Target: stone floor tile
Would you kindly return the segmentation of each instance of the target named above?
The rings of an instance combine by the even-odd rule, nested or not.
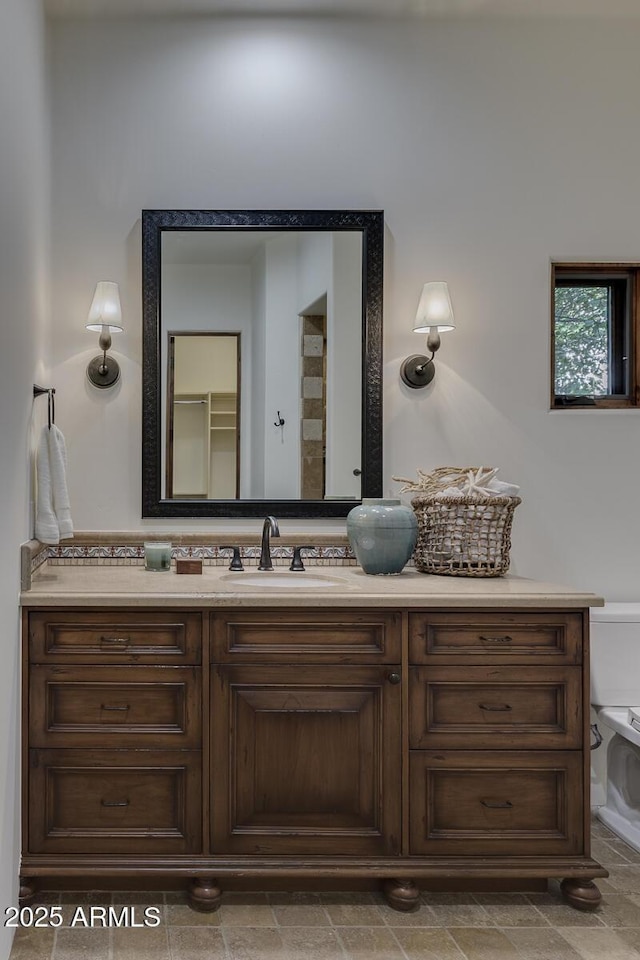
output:
[[[522,927],[549,926],[549,921],[537,908],[528,901],[524,895],[514,894],[496,893],[498,894],[476,894],[476,899],[491,918],[495,925],[501,927]]]
[[[389,928],[363,927],[352,926],[339,928],[339,936],[345,949],[347,960],[404,960],[402,951],[394,935]]]
[[[331,922],[325,908],[318,903],[317,905],[294,904],[286,905],[271,905],[276,922],[279,926],[314,927],[330,926]]]
[[[467,960],[521,960],[513,944],[502,931],[495,929],[465,927],[457,928],[448,930]]]
[[[15,932],[11,954],[11,960],[50,960],[54,945],[55,931],[53,927],[44,928],[24,927],[18,927]]]
[[[109,960],[110,950],[110,930],[101,928],[57,928],[52,960]]]
[[[371,927],[384,926],[384,920],[381,907],[374,904],[351,904],[347,903],[341,904],[326,903],[325,909],[332,924],[339,927],[346,926]]]
[[[434,929],[411,927],[396,927],[391,929],[408,959],[409,960],[463,960],[463,955],[448,931],[442,928]]]
[[[221,930],[214,927],[185,927],[168,927],[167,931],[171,960],[228,960],[228,956]]]
[[[337,931],[331,928],[287,927],[279,930],[283,946],[283,958],[291,957],[291,960],[300,960],[305,957],[311,960],[344,960],[344,954]]]
[[[618,936],[623,942],[637,951],[640,957],[640,929],[636,928],[617,928],[616,932]]]
[[[591,845],[591,854],[594,859],[601,863],[605,862],[609,865],[619,864],[628,865],[632,862],[629,857],[625,855],[625,849],[629,849],[624,843],[619,847],[616,845],[614,840],[606,840],[598,838],[593,838]]]
[[[628,944],[619,936],[617,931],[612,929],[589,929],[573,927],[569,928],[560,928],[559,932],[575,949],[583,960],[626,960],[638,960],[640,955],[636,949]]]
[[[408,911],[398,911],[386,905],[382,905],[379,909],[386,924],[391,927],[437,927],[441,925],[432,908],[427,904],[420,902],[417,906]]]
[[[112,931],[112,960],[170,960],[168,938],[166,926],[151,928],[117,928]]]
[[[634,900],[631,896],[608,894],[602,900],[599,915],[608,927],[640,927],[640,895]]]
[[[503,929],[504,935],[517,947],[519,960],[580,960],[580,955],[562,936],[557,930],[549,927],[542,929],[538,927],[532,928],[520,927],[522,928]]]
[[[222,928],[230,960],[291,960],[285,953],[281,931],[275,928],[238,926]]]
[[[192,927],[201,926],[220,926],[221,921],[220,916],[220,910],[209,912],[203,912],[194,910],[186,904],[168,904],[165,908],[165,914],[166,924],[170,926],[188,926]]]
[[[609,867],[609,876],[607,880],[608,885],[618,893],[640,893],[640,865],[626,865],[614,864]]]
[[[271,906],[266,903],[249,904],[239,902],[229,903],[223,902],[220,909],[213,914],[207,916],[219,916],[219,922],[225,926],[270,927],[276,924],[275,917]]]
[[[445,927],[482,927],[495,925],[492,918],[482,905],[478,903],[472,894],[446,894],[428,893],[423,895],[423,899],[432,911],[437,925]]]
[[[593,912],[577,910],[550,894],[542,893],[538,894],[532,893],[526,895],[528,900],[536,907],[552,926],[578,926],[601,927],[604,923],[600,915],[601,908]]]

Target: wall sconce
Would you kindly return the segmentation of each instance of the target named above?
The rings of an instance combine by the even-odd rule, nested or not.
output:
[[[455,329],[453,312],[447,282],[436,281],[424,284],[417,311],[413,331],[417,333],[427,333],[427,348],[431,353],[431,357],[420,355],[413,355],[404,360],[400,371],[403,382],[411,388],[422,388],[431,382],[435,374],[434,356],[441,344],[440,333]]]
[[[107,354],[112,342],[111,332],[122,332],[122,313],[117,282],[99,281],[96,286],[87,321],[86,328],[100,333],[99,345],[103,353],[93,358],[87,366],[87,377],[97,388],[106,388],[112,386],[120,379],[120,368],[116,360]]]

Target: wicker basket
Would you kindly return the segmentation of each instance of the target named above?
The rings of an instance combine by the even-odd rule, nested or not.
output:
[[[470,577],[494,577],[503,575],[509,568],[510,535],[514,510],[521,501],[518,497],[445,496],[419,495],[411,501],[418,520],[418,538],[413,557],[416,569],[424,573]]]

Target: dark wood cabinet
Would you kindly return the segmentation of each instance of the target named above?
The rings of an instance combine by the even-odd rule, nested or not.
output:
[[[213,668],[212,696],[220,705],[212,730],[212,763],[215,767],[218,790],[212,813],[212,847],[220,853],[315,854],[345,856],[394,855],[400,852],[401,794],[401,691],[393,672],[385,666],[269,665],[233,667],[219,664]]]
[[[199,609],[26,608],[24,612],[24,702],[22,899],[27,903],[38,877],[71,877],[95,885],[98,878],[184,877],[196,909],[215,909],[226,877],[332,879],[379,878],[393,907],[408,909],[417,901],[420,878],[452,880],[563,877],[567,900],[586,909],[600,899],[592,879],[607,873],[589,854],[588,611],[537,609],[398,609],[343,607],[203,607]]]

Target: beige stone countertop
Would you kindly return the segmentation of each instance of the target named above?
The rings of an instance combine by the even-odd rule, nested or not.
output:
[[[565,586],[509,576],[494,578],[469,578],[425,575],[409,569],[395,576],[370,576],[357,566],[308,566],[304,572],[290,573],[285,566],[270,572],[260,572],[253,566],[231,574],[226,567],[205,566],[202,575],[177,575],[173,566],[170,572],[150,572],[139,566],[79,565],[56,565],[46,563],[34,574],[31,589],[21,594],[23,607],[82,607],[86,606],[171,607],[297,607],[397,606],[410,607],[514,607],[580,608],[603,605],[603,598]]]

